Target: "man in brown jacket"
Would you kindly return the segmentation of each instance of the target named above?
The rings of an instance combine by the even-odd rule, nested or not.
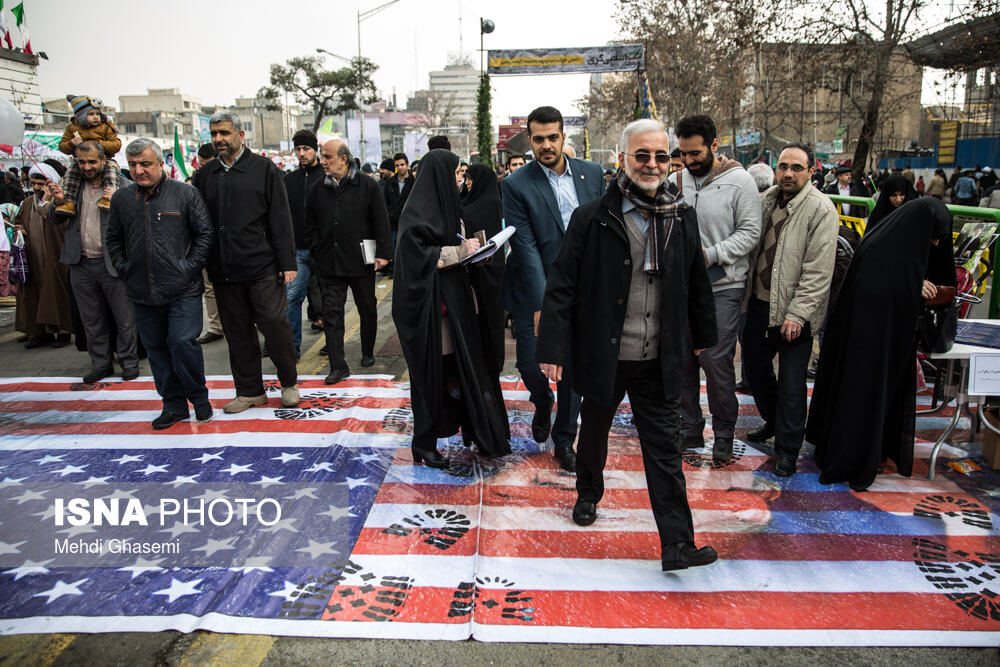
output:
[[[792,476],[803,439],[807,410],[806,373],[812,349],[812,334],[819,331],[825,317],[835,260],[839,220],[835,206],[810,183],[815,159],[811,148],[794,142],[780,152],[776,173],[778,183],[763,194],[762,236],[757,249],[752,253],[746,293],[747,315],[743,340],[743,351],[752,394],[765,425],[747,435],[749,441],[762,442],[775,437],[774,473],[780,476]],[[776,354],[779,359],[779,376],[775,377],[772,363]]]

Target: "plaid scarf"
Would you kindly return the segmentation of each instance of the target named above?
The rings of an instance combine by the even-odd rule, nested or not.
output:
[[[347,183],[352,182],[356,176],[358,172],[357,166],[352,161],[348,174],[341,179],[337,180],[327,175],[324,180],[325,185],[334,187],[341,191],[345,187]]]
[[[628,178],[623,169],[619,169],[617,176],[617,184],[624,197],[634,204],[637,208],[650,214],[650,223],[647,234],[647,264],[644,271],[650,275],[660,275],[660,247],[665,249],[670,238],[675,220],[683,215],[688,206],[684,201],[682,193],[677,186],[668,180],[661,184],[655,195],[651,197]],[[660,239],[665,236],[665,239],[661,246]]]

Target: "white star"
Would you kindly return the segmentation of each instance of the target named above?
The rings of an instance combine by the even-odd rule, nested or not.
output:
[[[332,462],[323,462],[321,463],[314,463],[311,467],[304,470],[303,472],[317,472],[322,471],[335,472],[332,467]]]
[[[145,455],[133,455],[123,454],[120,458],[116,459],[110,459],[115,462],[116,462],[120,465],[131,462],[141,462]]]
[[[108,484],[107,480],[111,477],[110,476],[104,477],[99,477],[91,476],[90,478],[82,482],[77,483],[83,484],[84,488],[88,490],[91,486],[98,485],[104,485]]]
[[[77,587],[89,580],[85,578],[69,584],[60,580],[49,590],[34,595],[31,597],[39,597],[44,596],[48,597],[46,605],[65,595],[83,595],[82,591]]]
[[[19,496],[13,497],[10,500],[16,500],[18,505],[20,505],[28,501],[45,499],[44,493],[35,492],[29,489]]]
[[[309,546],[304,548],[298,549],[296,551],[310,554],[311,558],[315,559],[320,555],[328,553],[333,554],[337,553],[330,547],[335,544],[334,542],[326,543],[320,543],[309,539]]]
[[[119,499],[128,499],[135,498],[134,494],[138,491],[138,489],[134,489],[130,491],[119,489],[115,489],[109,498],[112,499],[118,498]]]
[[[231,537],[224,540],[220,540],[209,538],[207,542],[201,547],[195,548],[194,550],[206,551],[206,557],[210,556],[217,551],[236,549],[230,544],[236,537]]]
[[[197,484],[196,479],[199,475],[198,474],[191,476],[178,476],[173,480],[166,484],[172,485],[175,489],[184,484]]]
[[[179,535],[190,533],[197,533],[199,530],[187,524],[177,521],[171,528],[163,529],[156,532],[166,532],[171,534],[171,538],[175,538]]]
[[[58,531],[60,533],[66,533],[68,538],[76,537],[76,535],[83,534],[93,533],[97,532],[95,528],[89,525],[83,525],[81,526],[74,526]]]
[[[3,574],[10,574],[14,575],[14,582],[25,576],[40,574],[45,574],[49,573],[49,569],[44,566],[56,559],[50,559],[44,561],[36,562],[31,560],[27,560],[19,567],[4,571]]]
[[[371,463],[377,461],[382,457],[377,454],[359,454],[358,456],[353,458],[352,460],[359,461],[365,464]]]
[[[28,477],[21,478],[17,478],[5,477],[1,483],[0,481],[0,486],[6,485],[19,484]]]
[[[247,574],[253,571],[274,572],[273,568],[267,567],[266,564],[270,562],[270,558],[261,556],[247,559],[242,566],[236,566],[228,568],[231,571]]]
[[[167,471],[168,467],[167,465],[159,465],[147,464],[146,468],[142,470],[137,470],[134,472],[142,472],[146,476],[156,473],[163,473]]]
[[[52,455],[48,454],[43,457],[32,461],[42,465],[54,462],[61,462],[65,456],[65,454],[61,455]]]
[[[277,477],[269,477],[263,474],[259,481],[253,482],[250,484],[257,485],[261,485],[263,489],[271,485],[278,484],[282,484],[281,479],[283,479],[283,476]]]
[[[219,490],[207,489],[204,493],[198,496],[194,496],[194,499],[202,499],[205,501],[206,505],[215,499],[223,499],[227,498],[226,493]]]
[[[295,533],[299,532],[299,529],[294,528],[293,523],[297,521],[297,518],[286,518],[279,521],[274,525],[259,530],[260,532],[269,533],[274,533],[280,530],[286,530]]]
[[[206,452],[199,457],[192,459],[192,461],[197,461],[204,464],[212,460],[223,460],[222,452],[216,453],[214,454]]]
[[[367,486],[368,482],[367,478],[356,478],[346,477],[345,480],[347,484],[349,489],[353,489],[362,486]]]
[[[59,470],[55,470],[50,472],[58,472],[61,477],[71,474],[83,473],[85,468],[90,464],[85,464],[82,466],[66,465],[65,467]]]
[[[232,463],[229,468],[220,470],[220,472],[226,472],[233,476],[237,474],[248,472],[252,472],[252,464],[240,465]]]
[[[308,498],[317,499],[315,493],[317,489],[314,487],[309,487],[304,489],[300,489],[296,491],[291,495],[284,498],[294,500],[298,499],[308,497]]]
[[[200,594],[204,592],[196,588],[204,579],[198,579],[187,582],[182,582],[172,577],[170,587],[151,593],[155,595],[164,595],[168,597],[168,603],[172,603],[177,599],[184,596],[196,594]]]
[[[349,508],[343,508],[333,505],[329,505],[329,509],[325,512],[319,514],[319,516],[327,516],[331,518],[331,520],[335,522],[340,519],[352,517],[357,515],[352,513]]]
[[[286,602],[298,596],[300,592],[297,585],[285,580],[283,589],[267,594],[270,596],[274,596],[283,597]]]
[[[19,547],[27,541],[23,541],[16,543],[12,544],[5,542],[0,541],[0,555],[12,554],[16,553],[20,553]]]
[[[272,460],[280,460],[282,464],[286,464],[291,461],[296,460],[303,460],[303,457],[301,453],[294,453],[282,452],[280,456],[276,457],[272,457],[271,461]]]
[[[119,568],[115,571],[124,571],[132,573],[130,579],[133,579],[145,572],[150,571],[165,571],[163,567],[158,567],[158,564],[164,559],[151,560],[147,560],[141,557],[136,560],[135,565]]]
[[[41,520],[44,521],[50,518],[55,516],[55,509],[54,505],[50,505],[42,512],[34,513],[30,516],[36,516],[41,517]]]

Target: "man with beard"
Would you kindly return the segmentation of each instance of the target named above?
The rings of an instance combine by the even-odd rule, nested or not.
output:
[[[628,124],[620,140],[622,169],[608,194],[577,209],[549,273],[539,327],[537,358],[546,377],[557,382],[570,372],[574,389],[583,397],[577,461],[577,500],[571,517],[581,527],[594,523],[604,490],[603,471],[608,451],[608,434],[619,405],[628,392],[639,439],[650,500],[661,543],[662,570],[670,571],[708,564],[718,559],[713,547],[695,547],[693,522],[683,473],[679,433],[681,370],[693,346],[695,355],[716,344],[714,304],[699,233],[697,216],[675,184],[666,182],[670,170],[668,134],[659,121],[644,119]]]
[[[54,216],[53,210],[64,203],[65,197],[61,186],[50,181],[48,185],[55,206],[49,212],[51,224],[60,224],[68,220],[60,262],[70,265],[70,278],[74,295],[87,338],[87,350],[91,358],[92,371],[82,378],[85,383],[97,382],[113,373],[111,341],[113,329],[118,360],[122,367],[122,379],[128,381],[138,377],[137,339],[133,307],[126,297],[125,287],[114,267],[105,243],[108,211],[97,206],[100,198],[110,199],[114,193],[112,188],[104,186],[105,153],[100,143],[86,140],[75,148],[76,163],[83,176],[75,214],[70,218]]]
[[[744,298],[747,314],[742,341],[744,358],[754,399],[765,425],[747,434],[747,440],[758,443],[775,438],[774,473],[780,476],[794,475],[806,424],[807,402],[806,373],[812,349],[812,336],[824,322],[835,262],[839,219],[832,201],[817,190],[810,181],[815,164],[812,149],[802,144],[787,144],[779,155],[776,173],[778,183],[762,195],[762,232],[759,244],[751,254],[747,289]],[[774,376],[773,361],[777,355],[780,375]]]
[[[711,279],[718,333],[718,343],[696,357],[692,352],[686,355],[681,397],[682,431],[685,449],[702,447],[705,422],[700,403],[699,367],[705,373],[708,399],[714,433],[713,458],[720,463],[731,460],[739,404],[736,394],[734,358],[738,332],[740,327],[744,285],[749,268],[749,254],[759,241],[761,220],[761,205],[756,184],[737,160],[729,160],[722,164],[716,157],[718,142],[714,122],[707,115],[693,115],[680,120],[675,128],[679,143],[679,153],[686,167],[682,174],[683,193],[696,211],[705,263]]]
[[[394,176],[383,180],[381,184],[391,232],[393,249],[395,249],[400,215],[412,190],[414,179],[410,172],[409,162],[405,153],[396,153],[392,159],[395,172]],[[388,276],[392,276],[392,261],[382,271]]]
[[[296,363],[291,325],[287,317],[286,285],[294,281],[297,270],[293,229],[286,190],[281,172],[270,160],[247,149],[243,143],[244,133],[240,117],[232,111],[219,111],[209,119],[210,134],[220,157],[196,172],[193,183],[203,196],[213,223],[214,239],[208,262],[208,272],[214,286],[220,315],[228,346],[236,393],[235,399],[222,407],[225,413],[238,413],[267,403],[262,377],[261,353],[257,335],[257,326],[262,332],[280,381],[283,407],[295,407],[299,401]]]
[[[68,268],[59,261],[66,232],[65,226],[48,224],[47,215],[52,200],[46,188],[46,182],[58,182],[60,177],[52,166],[42,163],[31,167],[27,177],[32,193],[24,200],[14,219],[15,229],[23,230],[29,262],[29,280],[18,288],[16,299],[15,329],[30,336],[25,349],[34,349],[51,343],[52,347],[60,348],[69,344],[72,330],[72,321],[70,305]]]
[[[300,358],[302,334],[302,305],[307,295],[310,294],[310,305],[314,308],[321,307],[321,302],[314,302],[313,297],[320,298],[318,286],[314,292],[310,290],[315,271],[314,263],[309,251],[305,231],[305,209],[307,197],[312,188],[324,179],[324,171],[318,160],[318,142],[315,134],[308,130],[300,130],[293,135],[294,151],[299,164],[299,168],[285,175],[284,180],[287,192],[295,239],[297,270],[295,280],[287,285],[286,296],[288,303],[287,316],[291,324],[296,358]]]
[[[544,106],[531,111],[527,123],[531,145],[536,159],[501,181],[503,212],[506,224],[517,229],[510,241],[511,252],[506,263],[501,286],[501,303],[513,317],[513,330],[516,340],[516,364],[535,409],[532,425],[532,437],[540,444],[546,442],[551,432],[556,456],[564,470],[575,471],[574,441],[576,437],[580,397],[574,394],[569,379],[558,384],[558,408],[554,425],[551,420],[553,393],[535,358],[537,324],[549,269],[556,256],[577,206],[600,197],[604,189],[599,165],[567,157],[563,153],[565,138],[562,114],[555,107]]]

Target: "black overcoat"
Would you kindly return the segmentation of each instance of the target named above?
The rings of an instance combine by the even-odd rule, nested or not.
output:
[[[621,209],[622,193],[615,186],[602,197],[576,208],[560,249],[549,271],[541,314],[536,358],[538,362],[564,365],[574,391],[586,398],[602,404],[611,404],[620,346],[632,276],[630,246]],[[675,224],[666,248],[660,251],[662,277],[659,356],[667,395],[679,393],[683,361],[691,348],[702,349],[715,345],[717,338],[714,300],[702,250],[696,214],[693,208],[688,208]]]

